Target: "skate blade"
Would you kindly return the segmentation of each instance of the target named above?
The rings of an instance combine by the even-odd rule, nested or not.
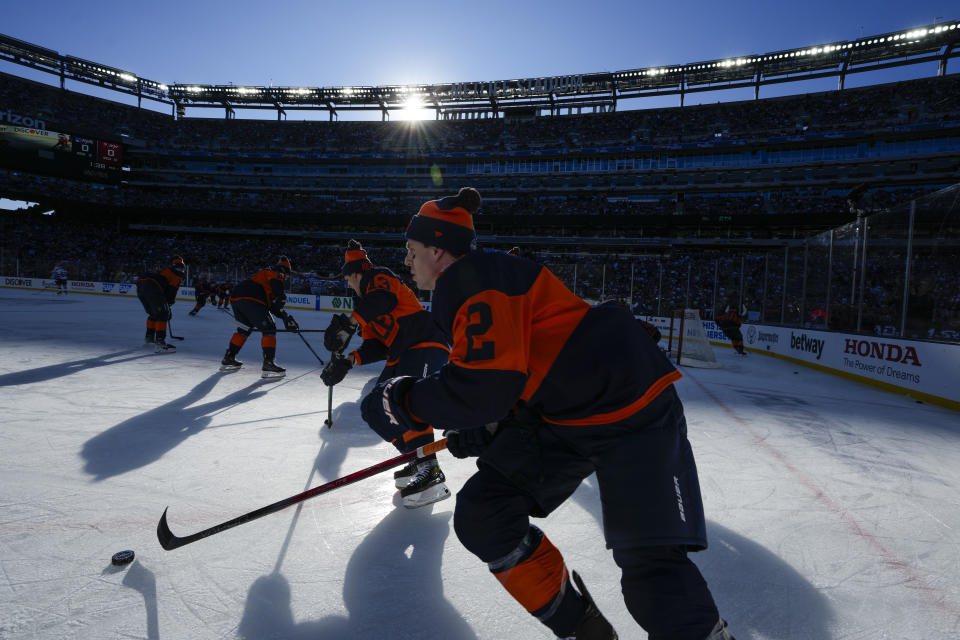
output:
[[[261,377],[265,379],[270,378],[281,378],[285,376],[285,372],[269,372],[265,371],[261,373]]]
[[[402,499],[403,506],[409,509],[419,508],[451,497],[451,493],[444,483],[432,486],[420,493],[404,497]]]
[[[226,365],[221,365],[219,369],[220,372],[230,372],[239,370],[241,368],[240,366]]]

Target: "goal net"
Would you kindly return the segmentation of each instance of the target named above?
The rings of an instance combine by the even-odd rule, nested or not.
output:
[[[720,368],[721,364],[717,360],[702,323],[699,310],[695,309],[677,309],[672,312],[668,340],[669,357],[679,365],[703,368]]]

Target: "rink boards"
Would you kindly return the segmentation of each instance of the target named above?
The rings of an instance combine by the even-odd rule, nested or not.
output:
[[[765,354],[937,405],[960,411],[960,352],[960,345],[863,334],[853,334],[754,324],[745,324],[741,327],[746,348],[751,352]],[[353,298],[344,296],[320,296],[304,294],[288,294],[286,308],[327,312],[350,311],[353,307]],[[69,280],[68,292],[98,295],[136,297],[135,284],[81,281]],[[0,276],[3,288],[47,290],[53,295],[56,287],[53,279]],[[730,343],[714,321],[703,321],[705,332],[713,345],[729,347]],[[643,317],[657,326],[666,335],[669,330],[669,318]],[[195,297],[193,287],[180,287],[177,300],[193,301]]]
[[[338,312],[353,309],[353,298],[348,296],[320,296],[309,294],[298,294],[288,293],[285,308],[326,312]],[[131,283],[118,283],[68,280],[67,287],[68,292],[98,295],[136,297],[136,285]],[[0,276],[3,288],[35,289],[55,292],[56,286],[54,279],[42,278]],[[177,300],[195,301],[195,292],[193,287],[181,286],[178,291]],[[422,303],[425,307],[429,309],[429,303]]]

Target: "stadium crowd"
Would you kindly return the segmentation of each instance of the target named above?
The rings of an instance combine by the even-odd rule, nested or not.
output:
[[[156,188],[99,184],[0,168],[0,186],[8,196],[30,201],[40,194],[45,201],[81,203],[131,210],[165,210],[168,219],[183,211],[184,223],[190,223],[189,213],[200,210],[284,213],[296,215],[304,222],[287,221],[288,225],[307,231],[329,227],[322,219],[328,215],[407,215],[418,207],[424,196],[394,197],[363,196],[357,193],[339,200],[325,195],[286,191],[242,192],[212,188]],[[524,226],[523,218],[533,216],[595,216],[625,218],[631,216],[674,214],[709,216],[754,215],[812,215],[847,213],[848,207],[846,189],[800,188],[789,191],[777,191],[764,194],[748,193],[721,195],[686,195],[680,209],[674,196],[664,196],[654,200],[625,200],[605,196],[565,195],[538,196],[531,194],[485,202],[479,215],[512,216],[517,219],[510,227],[515,232]],[[879,211],[935,190],[939,185],[873,189],[863,195],[860,207],[868,211]],[[615,230],[597,228],[596,233],[617,235]],[[629,232],[623,227],[619,228],[621,236]]]
[[[789,149],[835,135],[890,134],[955,126],[960,122],[960,74],[861,88],[768,99],[671,108],[517,119],[440,120],[415,123],[339,121],[280,121],[175,117],[0,74],[0,97],[11,110],[60,131],[124,142],[132,169],[121,183],[97,183],[0,167],[0,189],[5,196],[50,203],[80,203],[110,212],[162,212],[164,224],[193,227],[192,233],[148,231],[61,222],[64,217],[4,216],[0,272],[45,276],[57,262],[67,266],[71,278],[122,282],[179,252],[195,271],[218,280],[238,280],[283,254],[292,256],[299,274],[293,281],[294,292],[343,293],[338,275],[342,246],[271,236],[216,233],[193,215],[196,211],[242,212],[261,229],[396,233],[435,185],[430,175],[332,175],[303,190],[283,185],[310,178],[273,176],[271,164],[289,160],[322,166],[344,159],[376,158],[383,167],[413,159],[421,163],[433,156],[531,157],[543,151],[614,158],[623,150],[678,149],[683,145],[721,150],[728,143],[786,144]],[[582,297],[594,300],[613,298],[631,301],[638,313],[664,313],[681,305],[710,311],[734,295],[765,320],[798,325],[822,323],[828,275],[823,255],[808,264],[796,249],[788,255],[677,251],[658,257],[602,253],[588,241],[592,237],[635,237],[638,228],[632,217],[652,215],[828,214],[883,211],[939,188],[932,182],[898,186],[893,182],[861,190],[857,202],[848,200],[849,183],[744,188],[744,176],[715,169],[716,193],[704,193],[682,188],[697,172],[689,170],[675,187],[643,190],[644,171],[600,177],[555,174],[477,177],[486,198],[480,214],[498,218],[498,236],[543,235],[546,229],[535,220],[547,216],[596,216],[616,221],[575,232],[584,245],[564,248],[539,247],[526,255],[549,265]],[[869,255],[862,305],[858,303],[854,256],[834,256],[828,319],[832,328],[870,327],[881,333],[900,326],[903,256],[890,249]],[[930,308],[929,320],[916,319],[916,335],[958,330],[958,282],[956,261],[917,253],[911,283],[911,309]],[[378,263],[388,266],[409,283],[401,249],[392,243],[376,250]],[[242,155],[264,159],[264,166],[237,185],[232,163]],[[223,161],[218,170],[190,170],[190,156]],[[396,230],[360,216],[397,215]],[[745,227],[732,230],[731,236],[753,237],[766,231]],[[350,226],[331,227],[323,217],[352,217]],[[627,193],[613,192],[626,179]]]
[[[70,92],[6,74],[0,74],[0,99],[13,110],[46,123],[50,129],[145,142],[155,149],[196,151],[286,153],[381,154],[451,153],[469,151],[492,152],[553,149],[568,151],[641,144],[666,145],[734,140],[753,140],[932,124],[960,120],[960,107],[952,97],[960,93],[960,74],[865,87],[768,99],[668,108],[632,110],[598,114],[565,115],[510,121],[500,118],[448,121],[421,121],[414,127],[405,122],[327,121],[282,121],[211,118],[183,118]]]
[[[861,329],[879,334],[900,334],[905,258],[904,248],[879,247],[868,252],[862,308],[858,303],[857,273],[852,255],[837,253],[829,263],[824,253],[804,256],[803,249],[771,252],[692,251],[675,248],[670,254],[570,253],[554,246],[520,250],[520,255],[548,265],[578,296],[595,301],[613,299],[632,304],[637,315],[665,315],[677,308],[700,308],[707,318],[732,300],[745,304],[758,320],[795,326],[822,327],[825,319],[818,311],[829,312],[829,328],[847,330]],[[192,277],[202,274],[213,280],[235,282],[272,263],[281,254],[290,256],[294,265],[291,292],[327,295],[348,295],[339,274],[344,243],[322,243],[291,237],[242,236],[136,231],[91,224],[64,223],[45,216],[2,215],[0,273],[45,278],[56,264],[66,266],[71,280],[130,282],[141,272],[152,270],[175,254],[185,257]],[[955,339],[960,336],[960,263],[957,246],[948,249],[916,251],[912,264],[907,334],[916,337]],[[365,243],[377,263],[392,269],[408,286],[415,287],[403,262],[405,253],[396,234],[384,236],[382,243]],[[828,266],[831,270],[829,306],[827,302]]]

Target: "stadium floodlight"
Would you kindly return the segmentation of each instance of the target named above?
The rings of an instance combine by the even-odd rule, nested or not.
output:
[[[119,77],[123,80],[127,81],[132,83],[137,81],[137,77],[131,74],[127,73],[121,73]]]
[[[431,113],[429,108],[427,108],[421,96],[417,93],[409,93],[403,103],[398,115],[399,119],[410,121],[417,121],[426,119],[430,117]]]

